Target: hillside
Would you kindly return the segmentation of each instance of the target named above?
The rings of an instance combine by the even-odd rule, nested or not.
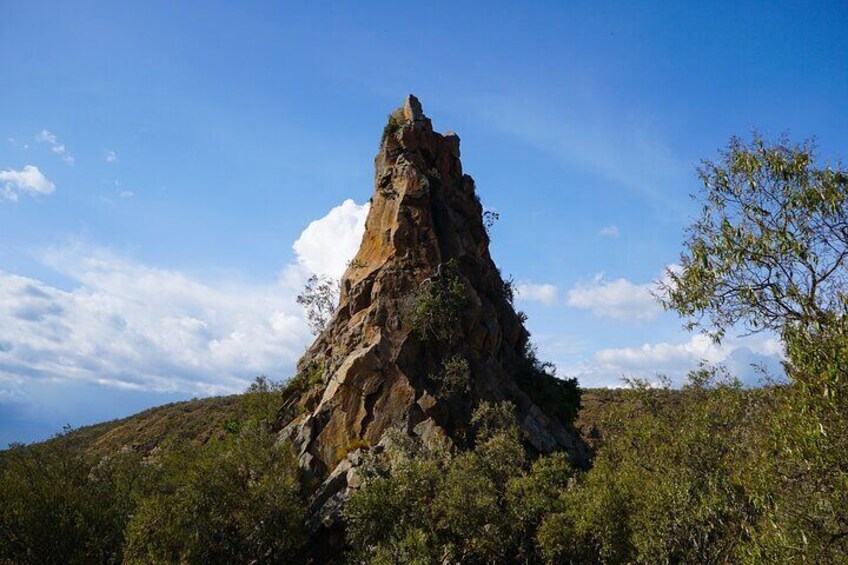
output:
[[[243,394],[222,397],[210,397],[166,404],[148,409],[128,417],[73,429],[69,435],[82,450],[97,455],[108,455],[126,448],[146,453],[163,444],[190,442],[203,445],[212,437],[221,438],[226,432],[227,422],[236,422],[244,415]],[[602,433],[604,423],[612,411],[630,398],[629,391],[622,389],[582,389],[581,406],[575,425],[586,442],[594,447]]]

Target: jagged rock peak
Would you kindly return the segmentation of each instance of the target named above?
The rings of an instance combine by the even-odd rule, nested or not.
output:
[[[421,104],[417,97],[410,93],[407,97],[403,107],[404,118],[408,121],[423,121],[425,118]]]
[[[325,521],[344,495],[357,468],[351,458],[361,447],[378,446],[388,430],[399,427],[422,438],[437,437],[461,446],[468,441],[472,410],[482,401],[512,401],[527,444],[541,453],[563,448],[578,459],[578,447],[565,422],[542,410],[533,399],[542,402],[519,378],[527,363],[528,334],[512,305],[512,294],[489,254],[489,238],[483,222],[483,212],[473,179],[462,172],[458,136],[451,132],[444,135],[434,131],[417,98],[409,94],[403,106],[390,115],[375,160],[374,190],[361,246],[342,277],[340,303],[331,321],[298,363],[302,391],[290,397],[281,411],[281,438],[289,440],[299,449],[301,466],[317,479],[328,477],[316,496],[315,515]],[[426,301],[450,286],[452,305],[427,311]],[[449,366],[462,368],[463,381],[457,391],[447,389],[444,379]],[[443,319],[438,328],[426,316]]]

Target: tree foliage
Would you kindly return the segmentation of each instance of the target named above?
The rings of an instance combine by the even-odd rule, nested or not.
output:
[[[704,161],[699,171],[704,190],[697,197],[702,205],[700,218],[690,227],[681,260],[682,270],[669,270],[670,281],[665,288],[667,306],[690,318],[692,328],[706,318],[707,325],[718,338],[731,326],[740,323],[753,331],[768,329],[780,331],[788,325],[826,323],[832,315],[845,315],[848,278],[848,175],[846,171],[816,164],[813,144],[793,145],[784,138],[772,144],[755,134],[750,144],[734,137],[717,162]]]
[[[71,429],[67,426],[63,432],[44,444],[28,447],[17,445],[0,454],[0,563],[40,564],[61,563],[121,563],[125,528],[133,501],[132,493],[142,474],[137,454],[125,452],[97,460],[79,449]]]
[[[752,331],[773,330],[781,334],[786,354],[787,386],[769,388],[771,401],[763,417],[765,431],[751,458],[757,465],[748,468],[753,505],[762,513],[762,522],[751,531],[753,558],[775,562],[845,562],[848,558],[848,412],[848,265],[848,175],[846,171],[816,164],[812,144],[793,145],[784,140],[769,144],[757,135],[749,145],[734,138],[718,163],[705,162],[700,174],[704,183],[702,217],[690,229],[680,273],[670,273],[671,282],[666,288],[666,305],[720,338],[728,328],[740,323]]]
[[[169,450],[153,464],[151,485],[127,526],[126,563],[279,563],[296,558],[305,540],[303,525],[304,510],[300,501],[297,468],[293,453],[285,446],[274,445],[274,437],[257,427],[250,427],[234,435],[198,448],[183,446]]]
[[[338,302],[339,286],[337,281],[325,276],[311,275],[308,280],[303,290],[296,298],[297,303],[302,306],[307,317],[307,321],[314,335],[320,334],[326,327],[332,317]]]
[[[364,487],[352,496],[345,510],[354,559],[374,563],[438,563],[445,562],[484,563],[509,562],[518,557],[522,549],[519,523],[515,513],[524,505],[518,490],[532,490],[530,483],[513,484],[514,479],[528,476],[527,460],[520,438],[513,410],[508,403],[499,405],[484,404],[475,412],[476,443],[473,449],[456,454],[439,442],[427,444],[401,435],[400,440],[391,442],[386,454],[374,460]]]

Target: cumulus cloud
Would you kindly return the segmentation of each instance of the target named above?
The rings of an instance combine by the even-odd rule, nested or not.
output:
[[[49,144],[53,153],[57,154],[63,161],[69,165],[75,165],[75,158],[69,152],[64,144],[59,143],[56,135],[45,129],[35,136],[36,141]]]
[[[35,166],[31,165],[26,165],[23,169],[18,171],[9,169],[0,171],[0,193],[6,200],[17,201],[20,194],[26,194],[31,196],[52,194],[56,186]]]
[[[68,289],[0,269],[0,401],[20,400],[33,383],[64,382],[159,393],[217,394],[241,391],[259,373],[285,379],[293,373],[294,365],[312,336],[295,297],[300,288],[304,266],[317,266],[335,275],[354,254],[362,235],[360,215],[368,209],[349,200],[306,228],[298,240],[297,262],[283,269],[283,273],[297,271],[299,276],[283,276],[267,283],[248,283],[226,280],[204,280],[176,270],[155,268],[81,243],[43,252],[37,259],[71,283]],[[332,256],[319,243],[335,248]]]
[[[604,226],[598,233],[603,237],[615,238],[620,235],[620,231],[618,227],[614,225]]]
[[[748,385],[758,385],[763,375],[752,366],[762,366],[774,377],[782,377],[781,361],[784,355],[780,341],[773,335],[761,334],[744,338],[729,338],[717,345],[707,336],[697,334],[682,342],[674,343],[665,342],[644,344],[637,347],[613,348],[603,349],[594,353],[591,358],[571,370],[585,386],[613,386],[620,383],[624,376],[654,379],[659,375],[668,376],[676,386],[682,384],[687,373],[697,368],[703,362],[727,367],[732,374]]]
[[[348,262],[353,258],[360,245],[370,204],[357,205],[353,200],[349,199],[333,209],[321,219],[311,222],[293,245],[299,265],[308,272],[337,279],[341,277],[345,270]]]
[[[73,379],[128,389],[193,392],[200,395],[242,390],[246,380],[260,373],[281,375],[290,370],[308,338],[308,332],[291,297],[294,291],[274,284],[258,285],[201,281],[179,272],[154,268],[110,255],[105,251],[85,249],[61,249],[45,255],[44,262],[76,284],[72,290],[64,290],[37,280],[0,271],[0,340],[8,344],[0,352],[0,373],[27,378]]]
[[[567,304],[574,308],[588,310],[598,316],[630,321],[641,322],[653,319],[661,309],[652,293],[656,287],[656,283],[635,284],[624,278],[612,280],[605,280],[603,272],[594,277],[592,281],[587,283],[579,283],[567,292]]]
[[[525,301],[535,301],[547,305],[554,305],[557,299],[557,286],[546,283],[542,284],[524,283],[516,286],[516,298]]]

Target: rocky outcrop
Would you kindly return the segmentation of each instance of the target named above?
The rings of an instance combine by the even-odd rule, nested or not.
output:
[[[331,521],[326,502],[336,508],[357,463],[349,455],[360,448],[377,445],[388,429],[399,426],[420,437],[442,436],[459,446],[467,442],[471,413],[475,405],[484,400],[513,402],[528,446],[540,452],[564,449],[577,461],[582,454],[568,425],[540,408],[520,385],[515,373],[527,365],[527,336],[522,317],[512,307],[512,294],[489,254],[489,240],[473,179],[463,173],[460,158],[460,138],[454,133],[435,133],[418,100],[410,94],[404,106],[389,117],[375,162],[375,188],[360,249],[342,278],[340,303],[331,321],[300,361],[298,370],[318,384],[288,401],[285,411],[292,418],[279,433],[299,450],[301,465],[319,484],[312,515]],[[450,337],[421,329],[416,300],[429,285],[442,284],[449,275],[459,282],[451,289],[462,294],[461,306],[450,321]],[[447,392],[442,378],[448,359],[459,359],[467,372],[467,382],[461,391]]]

